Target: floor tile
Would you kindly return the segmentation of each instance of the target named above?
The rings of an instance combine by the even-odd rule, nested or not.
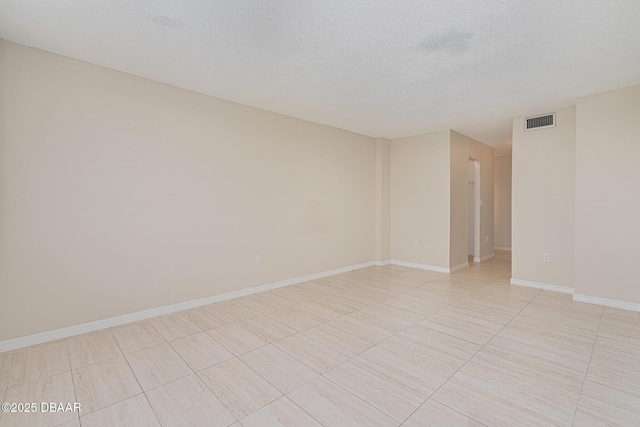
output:
[[[487,343],[502,329],[503,325],[498,323],[468,315],[455,312],[447,309],[443,309],[437,313],[422,320],[416,323],[417,325],[443,333],[481,346]]]
[[[349,357],[353,357],[372,346],[372,344],[366,341],[360,339],[344,331],[327,324],[323,324],[307,330],[301,333],[323,344],[328,347],[341,353]]]
[[[586,335],[582,335],[576,332],[572,333],[565,330],[546,328],[542,328],[535,325],[530,325],[516,324],[514,325],[508,325],[498,333],[499,337],[526,344],[534,345],[542,349],[547,349],[588,362],[591,356],[595,343],[595,336]]]
[[[133,352],[164,343],[165,339],[160,334],[152,325],[150,322],[145,320],[110,329],[124,354]]]
[[[447,380],[451,376],[437,370],[412,360],[404,357],[378,346],[375,346],[359,355],[354,360],[375,370],[413,389],[426,396],[429,396]]]
[[[579,394],[584,380],[584,371],[578,370],[573,366],[568,370],[565,365],[566,361],[555,360],[548,352],[543,358],[537,354],[533,354],[506,349],[492,342],[479,351],[471,360],[475,363],[491,368],[520,379],[538,384],[545,384],[556,389],[566,388],[574,394]]]
[[[300,332],[318,325],[324,322],[306,313],[299,308],[292,306],[286,306],[264,312],[266,316],[283,324],[295,330],[296,332]]]
[[[321,424],[290,400],[284,396],[271,403],[241,420],[242,427],[270,427],[274,426],[291,427],[305,426],[314,427],[321,427]]]
[[[409,427],[438,426],[457,427],[483,427],[484,425],[431,399],[427,401],[406,420],[403,426]]]
[[[129,364],[142,388],[146,391],[188,375],[193,372],[189,367],[168,343],[166,343],[126,355]]]
[[[11,367],[13,360],[14,352],[9,350],[8,352],[0,353],[0,399],[4,397],[4,393],[9,383],[11,376]],[[18,374],[19,377],[22,374]]]
[[[42,411],[41,402],[54,402],[73,405],[76,401],[73,385],[70,371],[65,373],[54,375],[12,388],[7,389],[5,399],[6,402],[11,402],[36,403],[37,408],[35,412],[27,413],[13,412],[2,413],[0,417],[0,427],[19,426],[39,427],[40,426],[53,426],[67,422],[77,418],[78,414],[73,412],[56,412]]]
[[[51,344],[42,344],[14,351],[8,381],[7,387],[13,387],[33,381],[45,378],[68,371],[70,370],[69,355],[67,349],[67,343],[63,341],[59,341]],[[5,360],[5,370],[7,363]]]
[[[262,315],[239,322],[244,328],[268,343],[274,342],[295,334],[297,333],[295,330],[272,318]]]
[[[62,424],[58,424],[57,426],[54,427],[80,427],[80,421],[79,417],[77,417],[75,418]]]
[[[78,401],[84,405],[82,414],[0,415],[0,427],[10,425],[101,426],[160,426],[157,415],[168,425],[190,425],[217,420],[222,425],[397,425],[404,420],[404,425],[527,426],[640,426],[640,313],[576,302],[568,295],[510,285],[510,253],[497,251],[497,257],[451,275],[388,265],[362,269],[37,346],[0,353],[0,400]],[[148,401],[154,399],[155,414]]]
[[[602,351],[595,350],[592,356],[587,378],[596,382],[612,387],[627,391],[630,393],[640,395],[640,352],[634,357],[630,357]]]
[[[228,320],[228,323],[234,323],[250,319],[255,317],[261,315],[261,312],[255,310],[247,304],[236,299],[231,299],[215,304],[213,308],[216,308],[219,315]]]
[[[324,376],[353,394],[394,419],[400,423],[409,417],[428,397],[358,362],[348,361],[327,372]]]
[[[218,328],[207,331],[206,333],[217,341],[235,355],[237,356],[253,350],[260,347],[267,345],[268,343],[256,335],[239,323],[232,323]]]
[[[342,313],[332,310],[321,305],[313,301],[306,301],[293,306],[295,309],[300,311],[320,322],[324,323],[339,317],[343,315]]]
[[[420,298],[413,296],[404,294],[382,301],[383,304],[415,312],[423,316],[429,316],[435,313],[449,305],[448,303],[438,302]]]
[[[143,392],[142,391],[124,356],[119,358],[111,359],[104,361],[75,370],[72,373],[77,400],[82,403],[82,415],[86,414],[132,397]]]
[[[293,391],[287,396],[307,413],[323,425],[328,426],[372,427],[377,426],[397,426],[398,422],[371,406],[326,378],[320,377]]]
[[[275,400],[282,395],[279,391],[256,373],[239,359],[234,358],[199,372],[200,377],[233,415],[239,420]]]
[[[324,295],[316,300],[316,303],[333,311],[337,312],[341,314],[348,314],[363,308],[367,305],[364,302],[346,297],[342,297],[334,295]]]
[[[319,374],[310,368],[295,359],[273,345],[269,345],[258,349],[240,356],[241,360],[275,387],[282,393],[285,394],[309,381],[317,377]]]
[[[543,384],[527,381],[475,363],[470,361],[462,368],[436,392],[431,398],[486,425],[570,425],[578,402],[579,391],[548,387]]]
[[[389,329],[360,320],[355,318],[350,315],[346,315],[339,318],[326,323],[326,324],[372,344],[376,344],[391,336],[395,333],[393,329]]]
[[[441,282],[432,282],[410,290],[403,294],[404,296],[419,298],[422,300],[432,301],[444,305],[449,305],[454,303],[474,291],[476,287],[469,289],[456,284]]]
[[[234,357],[235,356],[223,346],[204,332],[200,332],[171,342],[169,343],[173,348],[191,368],[194,371],[198,371]]]
[[[378,346],[419,363],[427,366],[449,376],[456,372],[480,347],[471,343],[433,331],[422,328],[418,330],[414,330],[406,333],[404,331],[381,342]]]
[[[625,418],[629,418],[635,422],[640,422],[640,395],[632,393],[598,383],[587,378],[584,383],[580,404],[590,407],[603,412],[609,412]]]
[[[618,414],[607,412],[601,409],[597,409],[581,403],[576,412],[573,425],[576,427],[640,427],[640,422],[635,421]]]
[[[115,339],[110,331],[106,330],[82,335],[71,338],[67,341],[70,362],[72,370],[85,366],[121,356],[122,353]]]
[[[397,332],[407,327],[412,325],[426,316],[415,312],[381,304],[375,304],[350,314],[354,318]]]
[[[624,356],[635,357],[640,353],[640,340],[621,340],[616,337],[611,336],[607,337],[599,333],[595,345],[595,350],[617,354]]]
[[[163,336],[166,341],[172,341],[176,339],[201,332],[201,329],[187,318],[182,312],[170,314],[149,319],[149,321],[159,333]]]
[[[160,427],[158,420],[149,404],[145,395],[141,394],[92,413],[80,417],[82,427]]]
[[[189,320],[203,330],[206,330],[220,327],[226,324],[233,323],[233,320],[228,318],[215,307],[215,304],[212,304],[188,310],[182,312]]]
[[[416,343],[424,345],[450,354],[459,358],[467,360],[477,352],[481,348],[479,345],[427,328],[418,325],[414,325],[397,334],[396,336],[404,338]]]
[[[349,359],[342,354],[302,334],[298,334],[274,343],[275,346],[314,370],[321,374]]]
[[[510,278],[498,279],[490,284],[484,286],[475,292],[479,295],[488,295],[492,296],[518,300],[525,302],[530,302],[540,293],[539,289],[528,288],[520,286],[510,285]]]
[[[224,427],[231,424],[236,420],[218,399],[197,376],[194,374],[165,385],[161,386],[146,393],[149,403],[163,426],[208,427]]]

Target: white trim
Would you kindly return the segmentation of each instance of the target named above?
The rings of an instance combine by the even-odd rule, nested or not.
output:
[[[499,250],[512,251],[512,248],[510,247],[500,247],[496,246],[495,245],[494,250]]]
[[[404,261],[396,260],[391,260],[391,264],[396,265],[407,267],[438,272],[445,273],[450,273],[450,269],[446,267],[433,266],[424,264],[408,262]]]
[[[492,252],[492,253],[486,255],[480,258],[476,257],[473,258],[473,262],[477,263],[485,261],[494,257],[495,257],[495,253]]]
[[[275,289],[325,277],[330,276],[377,265],[376,260],[312,274],[247,288],[227,293],[155,308],[82,324],[26,336],[8,340],[0,341],[0,353],[25,347],[57,340],[113,327],[162,315],[169,314],[214,303]]]
[[[463,269],[469,267],[469,262],[465,262],[463,263],[450,268],[450,271],[448,272],[453,273]]]
[[[390,260],[387,260],[383,261],[376,261],[376,265],[379,266],[384,266],[392,264],[392,261]]]
[[[551,291],[568,294],[574,294],[574,288],[570,287],[556,285],[519,279],[512,278],[510,281],[511,284],[521,286]]]
[[[640,312],[640,304],[623,301],[604,298],[591,296],[580,294],[574,294],[573,299],[574,301],[587,303],[599,305],[627,310],[633,311]]]

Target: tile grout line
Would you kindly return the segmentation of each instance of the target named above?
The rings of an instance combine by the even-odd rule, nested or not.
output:
[[[394,417],[380,409],[377,408],[368,402],[346,389],[342,386],[334,381],[330,378],[325,376],[326,373],[352,360],[359,355],[398,334],[415,325],[416,323],[429,317],[453,305],[461,299],[477,291],[486,285],[483,286],[464,295],[447,305],[441,308],[429,315],[425,316],[421,319],[405,327],[382,340],[343,362],[340,363],[321,375],[324,378],[360,400],[369,406],[384,414],[395,421],[397,421]],[[438,279],[433,279],[406,291],[394,296],[390,296],[390,297],[380,301],[374,301],[373,303],[385,304],[383,302],[409,292],[413,289],[424,286],[426,284],[438,281]],[[392,378],[372,367],[369,368],[392,381],[396,382],[424,396],[424,394]],[[427,396],[427,398],[406,418],[399,423],[402,424],[408,420],[419,408],[431,398],[431,396]],[[356,319],[374,326],[378,326],[366,320]],[[405,357],[391,350],[387,350],[392,352],[400,357]],[[461,338],[454,337],[445,333],[442,334],[458,339]],[[352,313],[349,313],[339,317],[347,316]],[[359,311],[368,307],[363,308],[355,311]],[[407,309],[403,309],[401,310],[411,311]],[[423,314],[412,311],[414,313]],[[431,395],[437,391],[436,389]],[[355,363],[359,363],[356,360]],[[390,306],[396,308],[398,307]]]
[[[582,382],[579,396],[574,409],[574,414],[572,420],[572,427],[575,423],[575,419],[580,404],[580,400],[581,400],[584,387],[589,371],[591,367],[591,363],[595,349],[596,344],[598,336],[604,315],[604,308],[602,308],[600,319],[593,344],[589,361]]]
[[[442,384],[433,392],[430,398],[435,394],[446,384],[470,361],[481,351],[499,335],[519,314],[533,301],[534,297],[507,322],[494,336],[494,337],[482,346],[471,356]],[[462,414],[479,423],[481,424],[485,424],[465,414]],[[451,409],[449,406],[435,399],[434,401],[446,406]],[[536,298],[540,293],[539,291],[536,295]]]
[[[428,396],[426,400],[407,417],[401,424],[403,424],[415,414],[427,401],[431,400],[433,395],[444,385],[470,360],[492,340],[490,340],[481,347],[462,365],[446,380]],[[488,282],[480,287],[462,296],[444,307],[425,317],[421,320],[427,319],[432,316],[454,305],[464,298],[480,290],[493,282]],[[432,400],[466,417],[483,425],[486,425],[473,418],[461,413],[458,411],[436,400]],[[445,335],[473,344],[478,345],[471,342],[448,334],[444,332],[439,332]],[[387,338],[380,342],[385,341],[390,338],[407,329],[407,327]],[[392,350],[388,350],[401,357],[405,357],[402,355],[397,353]],[[430,283],[437,282],[439,279],[435,279],[425,283]],[[494,336],[495,337],[510,321],[502,327]],[[519,311],[521,311],[530,303],[528,303]],[[511,320],[517,316],[518,312]]]
[[[75,402],[79,402],[75,383],[75,379],[73,373],[73,369],[71,369],[71,363],[69,350],[68,341],[65,342],[65,346],[67,349],[67,356],[70,370],[69,373],[71,377],[73,390],[74,394]],[[78,421],[79,426],[80,424],[81,426],[80,418],[80,414],[82,410],[81,408],[80,411],[76,416]]]
[[[159,425],[162,426],[162,424],[159,419],[146,395],[145,391],[141,384],[132,367],[131,366],[126,354],[124,352],[121,347],[119,342],[118,341],[112,333],[112,335],[122,354],[122,356],[126,362],[133,376],[138,384],[139,388],[140,386],[141,393],[135,395],[114,403],[104,408],[99,409],[101,410],[104,409],[108,407],[113,406],[140,395],[143,395],[144,397]],[[136,352],[132,352],[128,354],[135,353]],[[142,350],[137,350],[140,351],[145,349],[140,349]],[[98,411],[93,411],[96,412]]]
[[[274,341],[267,340],[261,337],[267,344],[262,345],[251,350],[238,355],[233,354],[233,358],[237,359],[253,372],[260,378],[280,392],[280,396],[272,401],[266,404],[246,415],[245,417],[250,415],[260,410],[278,400],[285,397],[301,410],[310,416],[310,417],[319,422],[316,418],[302,408],[295,402],[289,396],[292,392],[321,377],[330,382],[364,403],[368,406],[371,407],[395,420],[395,419],[384,411],[367,402],[324,375],[349,361],[357,363],[361,363],[354,360],[365,352],[385,341],[416,325],[420,321],[427,319],[455,305],[465,298],[473,294],[477,294],[490,286],[503,286],[502,283],[493,283],[510,273],[506,273],[501,276],[491,281],[484,283],[479,283],[481,286],[458,298],[456,300],[426,316],[422,313],[416,312],[410,309],[396,306],[389,304],[388,301],[403,295],[405,295],[413,290],[430,283],[436,282],[440,279],[432,279],[414,287],[405,290],[397,294],[391,295],[385,295],[385,298],[378,300],[378,299],[359,301],[355,302],[362,302],[365,306],[346,313],[338,312],[339,316],[326,320],[322,320],[316,325],[304,329],[300,331],[295,331],[294,334],[288,336]],[[316,371],[318,375],[285,394],[281,392],[268,380],[261,375],[250,366],[245,363],[241,358],[241,356],[273,344],[275,348],[277,348],[304,365],[308,366],[294,356],[274,345],[275,344],[297,334],[302,335],[317,344],[328,348],[342,355],[348,359],[340,363],[321,374]],[[324,344],[324,343],[315,339],[306,334],[308,331],[319,326],[326,325],[333,321],[349,316],[354,313],[363,310],[378,304],[382,304],[391,308],[418,314],[422,317],[418,320],[413,322],[387,337],[373,344],[369,341],[365,340],[369,346],[356,354],[352,356],[347,355],[340,351],[335,349],[334,346]],[[430,400],[432,400],[436,403],[442,405],[450,410],[465,416],[464,414],[432,398],[433,395],[444,386],[462,369],[494,340],[516,319],[533,303],[535,299],[543,293],[539,289],[535,296],[531,299],[519,310],[483,345],[476,351],[451,375],[429,396],[401,423],[403,423],[412,417],[414,413],[420,409],[424,404]],[[595,346],[597,342],[604,317],[605,309],[603,309],[600,314],[600,319],[593,344],[591,348],[591,353],[588,365],[584,375],[580,392],[574,411],[572,422],[575,422],[575,417],[577,413],[583,393],[584,384],[588,376],[595,351]],[[394,274],[390,275],[382,275],[369,277],[365,280],[372,281],[383,281],[385,277],[394,279],[410,281],[410,282],[415,283],[409,278],[404,277],[404,274]],[[168,343],[170,347],[190,369],[190,375],[194,374],[198,377],[199,381],[203,382],[197,372],[193,370],[180,354],[175,350],[169,341],[151,324],[153,328],[163,338],[164,342],[158,345]],[[71,360],[69,349],[69,343],[70,339],[64,339],[65,346],[67,349],[67,356],[69,364],[69,371],[72,377],[72,382],[74,390],[74,394],[77,400],[75,381],[73,377],[73,370],[71,367]],[[366,366],[369,368],[392,381],[396,382],[421,394],[424,394],[411,387],[403,383],[388,376],[374,367]],[[171,341],[174,341],[203,332],[226,349],[224,345],[218,342],[215,338],[210,336],[207,332],[212,329],[217,329],[215,328],[211,328],[206,330],[205,330],[177,338]],[[118,341],[113,336],[113,332],[109,329],[114,340],[120,349],[120,353],[127,363],[132,373],[133,371],[126,356],[122,350]],[[379,328],[380,326],[370,319],[362,320],[364,319],[354,318],[364,324]],[[360,290],[366,293],[367,289],[371,287],[366,283],[351,282],[357,287],[361,288]],[[434,330],[439,333],[451,337],[455,339],[471,343],[472,342],[465,339],[457,337],[446,332]],[[15,359],[15,351],[12,351],[11,359],[9,365],[9,373],[10,375]],[[286,305],[286,307],[293,307],[306,302],[312,302],[316,300],[312,299],[308,301],[301,301]],[[135,373],[133,374],[140,388],[147,399],[147,404],[151,405],[146,395],[146,391],[143,390]],[[242,320],[237,320],[218,326],[221,327],[232,324],[241,324],[245,320],[241,319]],[[147,391],[150,391],[185,378],[186,376],[171,381],[165,384],[160,385]],[[372,286],[376,288],[370,291],[379,294],[378,289],[383,290],[391,290],[391,289],[378,286]],[[330,292],[324,294],[327,296],[339,298],[340,292]],[[100,409],[104,409],[139,395],[139,394],[112,404]],[[263,312],[248,307],[249,309],[254,311],[257,315],[264,316]],[[27,384],[57,375],[59,374],[55,374],[47,377],[31,381],[24,384]],[[7,381],[7,385],[0,391],[4,391],[5,395],[9,387],[9,381]],[[502,299],[502,296],[486,295],[487,297]],[[91,366],[101,362],[100,361],[78,368],[78,369]],[[331,311],[335,311],[329,306],[326,307],[320,304],[321,307]],[[350,331],[346,331],[336,327],[347,335],[351,335]],[[572,329],[568,326],[561,329],[569,331]],[[304,291],[302,294],[295,296],[300,298],[304,297]],[[401,357],[406,357],[391,350],[389,350]],[[339,291],[339,288],[330,288],[330,289]],[[204,368],[203,370],[217,365],[217,364]],[[217,397],[213,391],[208,387],[217,399]],[[159,420],[157,416],[153,410],[155,418]],[[288,326],[287,324],[280,322],[284,326]],[[183,313],[188,310],[184,310],[178,313]],[[400,317],[401,322],[405,317]],[[317,290],[314,288],[310,288],[310,290]],[[312,319],[318,321],[317,317]],[[450,283],[450,285],[455,285],[455,283]],[[251,331],[250,332],[254,335],[258,336]],[[240,423],[242,421],[238,420],[236,422]],[[508,284],[504,284],[504,286],[509,286]],[[107,360],[111,360],[114,358],[109,358]],[[314,282],[315,281],[310,281],[306,283]],[[395,319],[391,321],[395,323]],[[136,351],[141,351],[145,348]],[[415,297],[418,298],[423,299],[425,298]],[[510,298],[503,298],[509,300]],[[309,367],[311,369],[315,371],[313,368]],[[350,272],[353,276],[353,272]],[[478,319],[482,319],[480,316]],[[54,344],[54,342],[49,344]],[[473,420],[470,416],[469,418]]]

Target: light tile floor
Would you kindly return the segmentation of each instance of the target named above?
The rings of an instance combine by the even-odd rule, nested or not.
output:
[[[55,342],[0,354],[0,396],[4,402],[81,402],[82,413],[0,413],[0,426],[165,426],[377,426],[640,426],[640,314],[575,302],[567,295],[509,285],[510,253],[500,252],[497,257],[450,275],[393,266],[369,268]]]

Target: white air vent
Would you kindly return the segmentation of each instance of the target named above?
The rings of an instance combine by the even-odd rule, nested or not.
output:
[[[551,113],[547,114],[538,116],[525,118],[525,131],[535,130],[544,128],[555,127],[556,125],[555,117],[555,113]]]

